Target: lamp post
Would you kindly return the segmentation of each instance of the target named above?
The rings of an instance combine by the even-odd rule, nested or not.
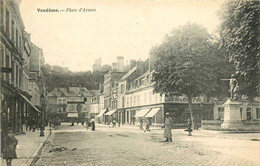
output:
[[[41,112],[41,121],[40,126],[41,124],[40,129],[40,137],[43,137],[44,136],[43,125],[44,125],[43,122],[44,117],[44,113],[43,113],[45,108],[44,107],[45,102],[44,104],[45,100],[45,98],[43,94],[42,94],[40,98],[41,103],[42,107]]]

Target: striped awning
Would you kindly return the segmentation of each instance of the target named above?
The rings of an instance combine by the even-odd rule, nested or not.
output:
[[[26,98],[28,97],[26,97],[20,93],[19,93],[22,98],[30,105],[31,105],[31,107],[35,110],[40,113],[41,111],[35,106],[34,105],[29,99]]]
[[[71,117],[72,119],[72,117],[77,118],[78,117],[78,113],[76,112],[69,112],[67,116],[67,117]]]
[[[152,110],[144,117],[152,117],[156,115],[157,113],[161,108],[152,108]]]
[[[111,110],[104,115],[111,115],[117,111],[116,108],[115,110]]]
[[[104,112],[105,114],[106,109],[103,110],[96,116],[99,117],[103,116]]]
[[[143,117],[152,109],[150,108],[146,108],[148,109],[143,109],[138,112],[134,117]]]

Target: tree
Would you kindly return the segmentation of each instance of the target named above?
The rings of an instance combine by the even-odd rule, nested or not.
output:
[[[239,0],[237,1],[227,1],[223,7],[219,15],[221,23],[220,29],[220,33],[222,44],[222,46],[228,54],[230,63],[232,64],[235,70],[235,75],[238,79],[240,86],[240,93],[243,94],[248,95],[251,100],[258,95],[259,77],[260,49],[259,51],[260,35],[259,31],[260,29],[260,6],[260,1]]]
[[[222,57],[218,57],[219,54],[215,54],[217,51],[212,39],[213,39],[208,33],[206,29],[200,25],[188,23],[182,27],[173,30],[171,34],[166,36],[162,44],[158,46],[153,48],[150,53],[153,56],[155,56],[155,71],[153,74],[153,80],[155,83],[154,87],[154,91],[158,93],[163,94],[170,97],[183,95],[187,96],[191,118],[192,123],[194,128],[193,116],[192,109],[192,98],[197,97],[201,95],[212,96],[217,89],[218,78],[220,74],[215,73],[219,70]]]

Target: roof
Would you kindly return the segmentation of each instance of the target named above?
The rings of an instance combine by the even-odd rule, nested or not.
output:
[[[99,90],[89,90],[94,96],[98,96],[99,94]]]
[[[52,96],[67,97],[81,96],[84,97],[93,97],[96,95],[92,93],[85,87],[67,87],[69,88],[61,87],[57,87],[59,88],[54,88],[49,94],[48,92],[48,96]]]
[[[124,80],[128,78],[126,77],[129,77],[133,72],[137,70],[137,66],[134,67],[121,78],[121,80]]]

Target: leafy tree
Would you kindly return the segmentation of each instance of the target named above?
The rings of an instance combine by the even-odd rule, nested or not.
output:
[[[218,88],[219,77],[224,74],[218,69],[225,66],[221,65],[223,57],[219,54],[215,43],[213,43],[213,38],[208,33],[206,29],[200,25],[188,23],[182,27],[173,30],[171,34],[166,36],[162,44],[152,49],[150,53],[155,57],[155,71],[153,74],[153,80],[155,83],[154,91],[161,94],[164,94],[169,97],[185,95],[188,99],[189,108],[192,122],[194,128],[192,108],[192,98],[203,95],[210,96],[214,95]]]
[[[257,91],[259,84],[259,66],[260,52],[259,48],[260,36],[259,29],[260,31],[260,1],[239,0],[237,1],[227,1],[223,7],[219,14],[221,23],[220,29],[220,33],[222,44],[222,46],[229,55],[229,61],[233,66],[235,70],[234,74],[238,79],[240,86],[240,93],[245,94],[249,96],[251,100],[258,95]]]

